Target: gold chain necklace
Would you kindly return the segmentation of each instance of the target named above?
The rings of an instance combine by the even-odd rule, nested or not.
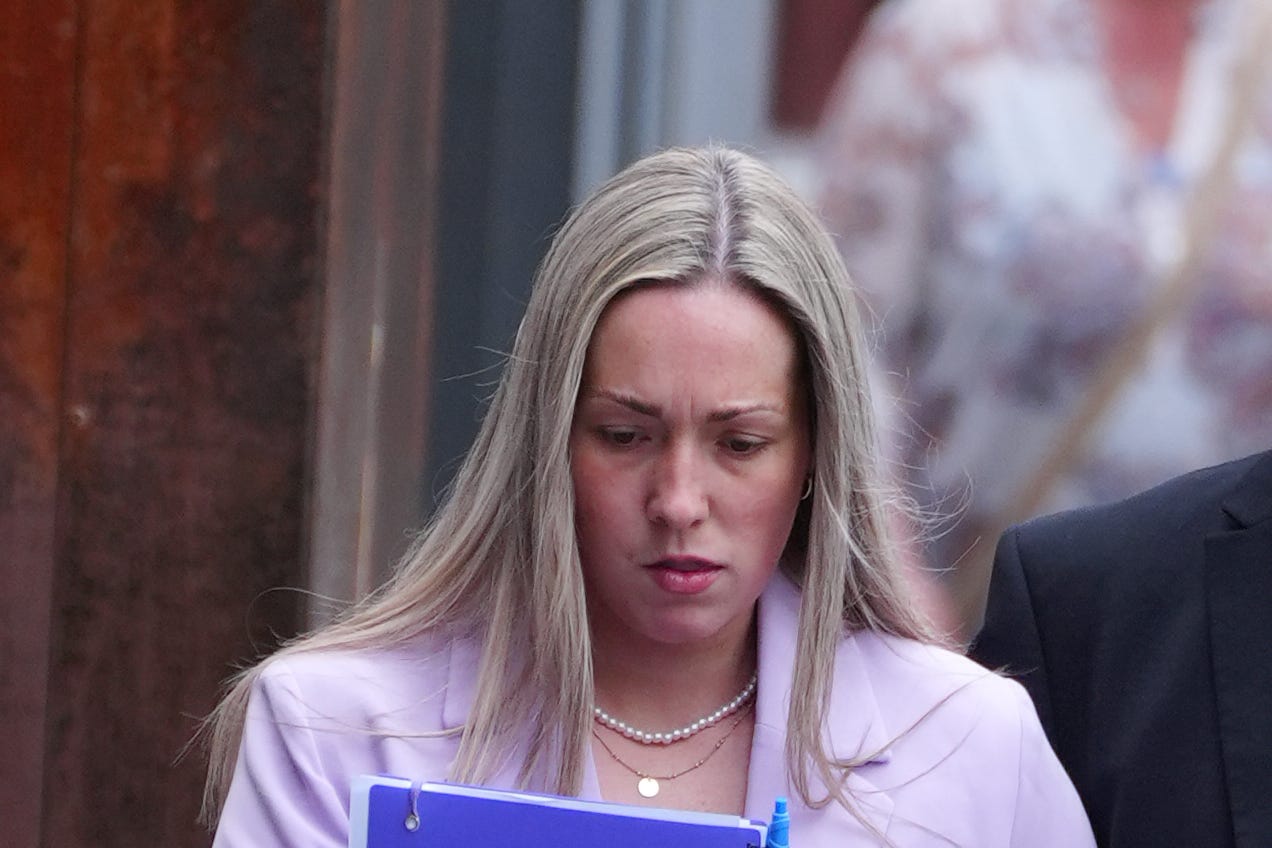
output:
[[[592,733],[604,749],[615,762],[638,777],[637,790],[642,797],[653,798],[658,794],[661,788],[659,781],[670,781],[697,769],[706,763],[725,743],[739,726],[750,710],[749,706],[737,712],[737,716],[726,732],[703,757],[692,765],[679,771],[667,775],[655,776],[635,768],[626,762],[606,743],[594,727]]]

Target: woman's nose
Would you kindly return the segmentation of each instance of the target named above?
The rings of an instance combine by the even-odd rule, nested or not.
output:
[[[677,529],[689,528],[703,521],[708,515],[709,501],[704,479],[705,465],[688,446],[669,445],[665,453],[655,465],[647,509],[650,520]]]

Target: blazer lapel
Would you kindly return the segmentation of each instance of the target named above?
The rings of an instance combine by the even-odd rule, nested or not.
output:
[[[1254,468],[1223,506],[1242,529],[1208,535],[1205,544],[1207,600],[1220,737],[1236,844],[1240,848],[1262,848],[1272,844],[1272,733],[1272,461],[1265,460]]]
[[[442,713],[443,725],[448,728],[461,726],[467,722],[474,706],[477,687],[477,674],[481,664],[481,644],[477,637],[458,637],[451,642],[448,675]],[[504,759],[497,771],[485,781],[485,785],[497,788],[510,789],[518,788],[519,764],[522,760],[521,752],[517,751]],[[460,738],[457,734],[453,739],[452,761],[448,765],[448,770],[454,763],[454,758],[458,753]]]
[[[784,575],[776,574],[760,601],[758,637],[758,661],[759,679],[745,814],[750,818],[766,821],[771,817],[775,797],[791,794],[785,754],[787,720],[796,649],[800,594]],[[851,772],[846,787],[858,810],[876,831],[886,835],[892,814],[893,801],[868,780],[871,765],[888,761],[887,741],[891,738],[877,704],[866,669],[854,640],[850,640],[837,654],[831,703],[829,749],[837,759],[854,759],[870,753],[870,761]],[[860,844],[846,841],[871,836],[870,831],[840,804],[832,802],[818,809],[810,808],[797,798],[790,797],[792,839],[813,844]],[[814,778],[811,788],[815,796],[826,793],[823,784]]]

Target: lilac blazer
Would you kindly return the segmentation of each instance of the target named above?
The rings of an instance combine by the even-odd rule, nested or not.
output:
[[[863,816],[895,846],[1081,848],[1095,843],[1073,785],[1052,753],[1024,688],[950,652],[872,633],[859,633],[845,639],[837,653],[828,735],[835,756],[849,759],[869,753],[869,760],[852,772],[847,783]],[[419,736],[462,725],[473,700],[478,655],[474,643],[419,640],[393,649],[305,653],[270,662],[253,691],[233,780],[213,848],[342,848],[346,845],[350,780],[359,773],[381,773],[416,779],[444,779],[458,748],[458,736]],[[791,844],[797,848],[879,845],[879,840],[838,803],[812,809],[798,801],[786,777],[783,745],[800,594],[786,578],[777,576],[761,599],[759,613],[759,681],[745,815],[767,821],[776,795],[791,797]],[[600,798],[595,766],[588,756],[581,797]],[[517,769],[511,762],[489,785],[513,788]]]

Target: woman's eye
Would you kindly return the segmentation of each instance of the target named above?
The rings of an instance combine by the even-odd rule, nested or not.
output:
[[[635,430],[606,428],[601,431],[602,438],[615,446],[626,447],[635,444],[638,438],[638,434]]]
[[[751,438],[737,437],[732,437],[725,440],[724,445],[729,452],[739,455],[749,455],[759,450],[765,444],[760,440]]]

